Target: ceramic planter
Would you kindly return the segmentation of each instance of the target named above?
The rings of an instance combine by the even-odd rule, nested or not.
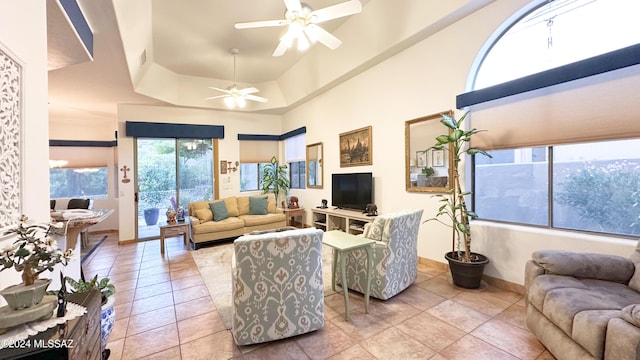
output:
[[[31,306],[39,304],[42,300],[51,281],[51,279],[38,279],[31,285],[24,285],[23,283],[10,286],[0,291],[0,296],[1,294],[12,309],[17,310],[31,307]]]
[[[472,262],[465,262],[458,260],[456,255],[452,252],[445,253],[445,258],[449,263],[450,271],[455,285],[461,287],[469,289],[476,289],[480,287],[483,273],[484,267],[489,261],[487,257],[481,254],[471,252],[472,258]]]
[[[115,307],[114,309],[115,296],[114,295],[107,297],[107,301],[101,308],[101,350],[104,352],[107,342],[109,336],[113,328],[115,320]]]

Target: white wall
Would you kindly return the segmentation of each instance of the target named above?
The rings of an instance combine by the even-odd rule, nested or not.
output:
[[[130,121],[215,125],[224,125],[224,139],[218,140],[218,150],[219,160],[225,160],[234,162],[239,159],[239,145],[236,134],[267,134],[278,135],[282,134],[280,116],[254,114],[237,112],[157,106],[127,105],[120,105],[118,109],[118,163],[120,167],[126,165],[132,169],[132,178],[135,171],[133,152],[135,140],[131,137],[126,137],[125,122]],[[120,242],[135,239],[135,205],[134,201],[135,187],[134,181],[127,184],[119,184],[119,234]],[[220,175],[220,198],[237,195],[240,191],[239,172],[232,172],[225,175]]]
[[[405,192],[404,121],[455,108],[455,96],[463,92],[472,63],[482,45],[502,22],[529,1],[497,1],[397,55],[285,114],[283,118],[283,129],[287,131],[303,125],[307,126],[306,143],[324,142],[325,170],[324,177],[325,189],[311,189],[294,191],[303,206],[309,208],[319,205],[321,199],[331,199],[330,179],[331,173],[373,171],[375,191],[374,198],[380,212],[389,212],[405,208],[424,208],[424,219],[434,216],[437,210],[436,200],[428,194]],[[480,222],[473,222],[474,251],[486,254],[492,260],[486,269],[485,274],[519,284],[524,284],[524,266],[533,251],[544,248],[557,248],[617,254],[629,256],[636,242],[625,240],[612,240],[601,237]],[[339,168],[338,133],[372,125],[373,141],[372,166]],[[419,256],[444,263],[443,255],[451,248],[449,228],[435,222],[422,224],[419,235]],[[311,220],[308,212],[307,223]]]
[[[22,178],[21,185],[22,199],[21,204],[22,212],[37,222],[49,222],[49,216],[48,131],[47,88],[47,29],[46,8],[42,2],[35,6],[33,1],[0,0],[0,45],[22,64],[22,97],[23,101],[22,124],[23,139],[22,148]],[[0,288],[21,282],[20,275],[11,270],[0,272]],[[79,274],[80,262],[79,258],[68,266],[69,271],[75,268]],[[44,273],[43,277],[58,278],[57,274]],[[4,247],[9,240],[0,241],[0,247]],[[49,289],[57,288],[54,279],[54,283]],[[0,300],[0,305],[4,304],[4,300]]]

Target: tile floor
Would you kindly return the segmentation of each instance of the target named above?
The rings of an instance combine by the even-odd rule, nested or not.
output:
[[[369,314],[365,314],[362,295],[355,293],[350,294],[351,318],[345,322],[342,293],[326,295],[325,327],[320,331],[262,345],[239,347],[234,344],[230,331],[225,329],[201,275],[189,251],[182,245],[182,237],[167,239],[166,254],[161,256],[159,240],[118,246],[117,233],[112,233],[83,265],[85,276],[109,276],[116,287],[116,322],[107,347],[111,350],[111,359],[333,359],[493,359],[554,359],[526,328],[522,295],[489,286],[480,290],[465,290],[452,286],[447,273],[420,265],[416,284],[386,302],[372,300]]]

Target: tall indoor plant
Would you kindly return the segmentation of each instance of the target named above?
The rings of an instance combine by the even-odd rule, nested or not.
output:
[[[263,167],[262,179],[262,189],[263,193],[273,192],[276,199],[276,204],[280,201],[285,202],[279,198],[279,194],[287,195],[289,188],[289,182],[286,164],[280,164],[275,156],[273,156],[270,162]]]
[[[462,161],[465,154],[470,155],[479,154],[490,157],[492,156],[482,149],[469,146],[472,136],[482,131],[475,129],[465,130],[463,126],[464,121],[469,113],[467,112],[459,120],[446,114],[442,114],[441,123],[449,130],[447,134],[436,136],[436,144],[429,149],[436,150],[446,149],[452,152],[451,157],[453,161],[452,178],[452,188],[445,194],[435,195],[441,204],[435,217],[425,220],[429,221],[434,220],[452,228],[452,251],[447,253],[445,257],[448,261],[453,280],[456,285],[467,288],[479,288],[484,267],[489,261],[485,255],[471,252],[471,244],[470,219],[478,216],[469,210],[466,203],[465,197],[472,193],[464,190],[461,181]],[[443,217],[449,221],[442,221]]]

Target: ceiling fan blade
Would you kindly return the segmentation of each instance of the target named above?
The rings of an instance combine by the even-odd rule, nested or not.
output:
[[[282,41],[280,41],[273,54],[272,55],[273,57],[277,57],[281,56],[285,53],[288,48],[286,44]]]
[[[259,92],[259,89],[258,89],[254,87],[248,87],[250,88],[246,88],[239,90],[239,93],[244,95],[251,94]]]
[[[295,12],[301,12],[302,8],[300,0],[284,0],[285,5],[287,10],[292,13]]]
[[[351,0],[345,2],[334,5],[312,12],[316,17],[315,23],[318,23],[334,19],[359,13],[362,11],[362,6],[359,0]]]
[[[205,98],[205,100],[207,100],[221,98],[229,97],[231,95],[218,95],[220,96],[216,96]]]
[[[287,20],[264,20],[266,21],[245,22],[241,23],[237,23],[233,26],[237,29],[257,28],[262,27],[276,27],[288,25],[290,22]]]
[[[208,87],[208,88],[219,91],[223,92],[227,94],[229,94],[229,91],[225,89],[215,88],[217,87]]]
[[[332,50],[334,50],[339,47],[342,43],[342,41],[336,37],[319,26],[313,24],[309,24],[304,31],[310,40],[319,42],[326,46]]]
[[[253,95],[245,95],[244,97],[249,100],[257,101],[260,102],[265,103],[269,100],[265,98]]]

